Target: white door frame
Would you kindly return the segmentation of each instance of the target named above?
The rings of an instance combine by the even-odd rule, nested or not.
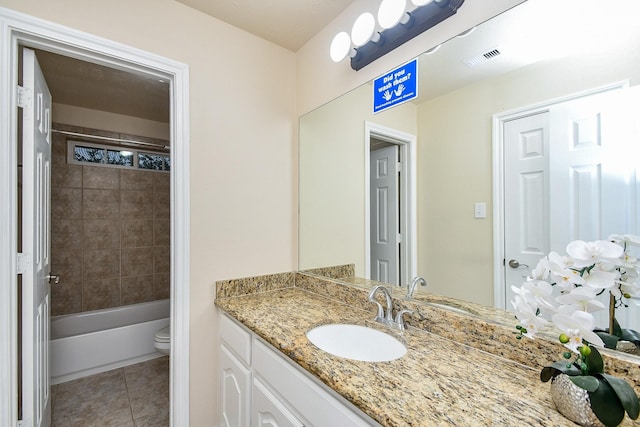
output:
[[[391,128],[366,121],[364,134],[365,192],[364,208],[365,218],[364,224],[365,248],[365,278],[370,279],[371,257],[370,218],[370,141],[372,137],[395,144],[399,145],[402,162],[406,169],[402,175],[401,189],[403,193],[401,197],[402,202],[400,219],[402,224],[402,234],[406,240],[401,243],[401,271],[400,284],[416,276],[417,266],[417,215],[416,136]]]
[[[493,115],[492,141],[493,161],[493,242],[494,304],[495,308],[504,309],[511,309],[505,305],[506,294],[505,283],[505,264],[504,241],[505,237],[504,224],[504,142],[503,126],[505,122],[530,115],[539,113],[548,109],[553,105],[608,91],[628,88],[630,84],[627,80],[561,97],[511,110]]]
[[[41,49],[87,61],[169,79],[171,87],[170,101],[171,157],[171,326],[172,332],[170,366],[170,418],[172,426],[189,425],[189,240],[190,197],[189,192],[189,105],[188,66],[160,56],[4,8],[0,7],[0,110],[0,193],[3,197],[0,212],[0,270],[0,373],[0,425],[14,427],[17,423],[17,368],[18,360],[17,337],[17,157],[17,109],[16,98],[18,45]]]

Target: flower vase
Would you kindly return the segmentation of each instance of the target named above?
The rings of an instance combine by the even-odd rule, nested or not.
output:
[[[590,399],[587,391],[574,384],[566,374],[560,374],[551,379],[551,398],[557,410],[564,416],[570,420],[580,425],[590,427],[604,427],[591,408]]]

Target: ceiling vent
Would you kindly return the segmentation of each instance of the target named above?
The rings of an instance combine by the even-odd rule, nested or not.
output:
[[[482,64],[498,57],[502,54],[499,48],[496,47],[485,52],[470,58],[463,60],[462,62],[469,67],[474,67],[478,65]]]

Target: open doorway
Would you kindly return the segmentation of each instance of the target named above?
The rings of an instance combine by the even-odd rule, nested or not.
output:
[[[366,187],[365,191],[366,269],[367,277],[373,280],[400,286],[406,286],[416,274],[417,263],[416,186],[416,136],[393,129],[367,122],[365,128],[365,179]]]
[[[15,316],[3,316],[0,326],[3,337],[2,355],[3,371],[8,373],[6,379],[3,374],[1,408],[1,425],[16,425],[20,418],[33,422],[33,414],[25,413],[19,416],[18,387],[18,345],[19,341],[18,304],[18,280],[24,261],[30,254],[22,254],[18,245],[18,152],[17,139],[19,127],[16,100],[18,53],[21,45],[47,52],[75,58],[85,62],[163,80],[169,88],[168,104],[169,116],[169,144],[173,148],[167,157],[171,169],[168,175],[170,217],[165,238],[170,242],[168,284],[165,290],[171,296],[170,309],[172,335],[171,348],[171,385],[168,391],[171,397],[171,420],[188,420],[188,290],[188,286],[177,287],[176,283],[188,283],[188,243],[189,239],[188,220],[189,201],[188,170],[188,130],[187,67],[182,64],[125,46],[9,11],[1,10],[0,19],[8,30],[0,48],[5,59],[0,69],[2,102],[1,113],[2,145],[1,168],[7,172],[0,180],[3,194],[7,195],[7,212],[2,212],[2,234],[7,236],[2,245],[3,259],[1,267],[3,282],[9,284],[3,288],[1,311]]]

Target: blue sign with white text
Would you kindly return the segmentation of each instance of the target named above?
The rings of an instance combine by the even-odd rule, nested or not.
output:
[[[377,113],[394,106],[416,98],[418,94],[417,58],[403,65],[374,80],[373,85],[373,114]]]

